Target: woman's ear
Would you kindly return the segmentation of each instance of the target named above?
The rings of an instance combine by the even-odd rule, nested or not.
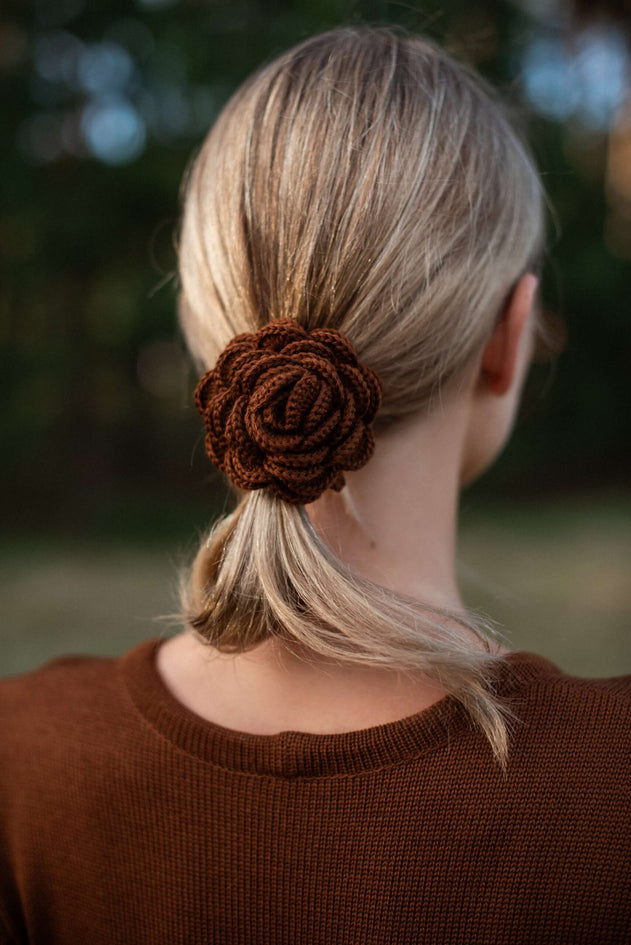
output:
[[[528,273],[519,279],[506,303],[492,334],[483,351],[480,369],[479,382],[494,394],[500,396],[506,394],[512,386],[520,360],[519,355],[524,346],[529,343],[529,338],[526,334],[526,326],[533,306],[538,280],[534,274]]]

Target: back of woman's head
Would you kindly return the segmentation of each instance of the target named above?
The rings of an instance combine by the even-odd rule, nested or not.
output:
[[[181,239],[181,315],[193,354],[208,368],[235,333],[254,330],[272,319],[290,317],[306,328],[336,327],[354,344],[361,360],[376,371],[383,385],[382,420],[419,410],[437,389],[455,377],[488,336],[507,293],[540,252],[542,236],[541,188],[532,162],[496,104],[478,80],[429,42],[382,29],[341,29],[310,39],[256,73],[228,103],[199,154],[190,180]]]
[[[540,255],[543,235],[541,189],[531,160],[493,97],[473,75],[428,41],[384,29],[348,28],[327,33],[304,42],[255,74],[231,99],[206,140],[188,180],[180,247],[181,319],[193,356],[207,370],[236,333],[253,332],[274,319],[290,318],[306,329],[336,328],[352,343],[361,362],[376,372],[383,388],[377,425],[431,406],[435,395],[456,380],[489,337],[512,286]],[[234,514],[218,523],[198,554],[184,601],[189,622],[204,639],[223,651],[242,652],[273,636],[292,646],[340,660],[422,671],[454,692],[488,736],[498,758],[506,753],[504,714],[492,697],[489,674],[496,658],[465,641],[457,623],[484,633],[474,621],[421,605],[352,574],[318,537],[302,505],[288,505],[264,488],[243,496]]]

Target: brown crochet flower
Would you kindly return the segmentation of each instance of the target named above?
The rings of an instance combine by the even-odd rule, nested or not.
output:
[[[290,318],[276,320],[256,332],[238,335],[227,345],[214,367],[202,377],[195,391],[195,403],[203,417],[207,431],[205,443],[209,458],[239,487],[246,490],[266,488],[290,504],[311,503],[327,489],[341,490],[345,483],[343,471],[358,469],[368,461],[374,451],[374,437],[371,426],[381,402],[381,385],[375,372],[359,363],[352,345],[337,330],[324,328],[307,331]]]

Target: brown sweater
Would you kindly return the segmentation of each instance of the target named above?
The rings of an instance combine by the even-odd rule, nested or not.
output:
[[[507,775],[498,768],[486,743],[451,696],[416,716],[362,731],[331,735],[284,732],[272,736],[243,734],[206,722],[182,707],[167,691],[154,668],[158,641],[147,641],[119,659],[66,658],[0,685],[0,942],[77,945],[224,945],[258,943],[482,945],[631,943],[631,677],[589,681],[568,677],[542,658],[522,653],[508,656],[499,688],[518,714]]]

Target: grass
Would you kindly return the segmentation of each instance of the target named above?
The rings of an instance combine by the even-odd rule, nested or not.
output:
[[[512,649],[530,649],[550,658],[568,672],[588,676],[631,674],[631,647],[629,565],[631,558],[631,501],[628,497],[599,495],[527,504],[465,505],[461,530],[460,577],[468,605],[491,616],[501,626]],[[114,533],[104,540],[51,537],[5,539],[0,545],[0,589],[4,618],[0,638],[0,676],[27,671],[64,652],[117,655],[145,638],[171,633],[168,624],[156,618],[177,610],[177,571],[194,550],[197,535],[187,527],[185,533],[146,542],[117,539]]]
[[[631,501],[625,496],[582,496],[535,505],[485,509],[463,517],[460,563],[461,586],[469,604],[492,616],[505,631],[511,649],[529,649],[548,657],[568,672],[588,676],[604,676],[631,673],[631,584],[628,573],[631,560]]]

